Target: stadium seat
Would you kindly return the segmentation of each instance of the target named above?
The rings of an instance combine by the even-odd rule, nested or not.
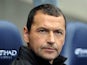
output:
[[[5,21],[0,20],[0,65],[9,65],[16,57],[18,53],[19,49],[19,48],[23,43],[20,33],[17,27],[15,27],[17,26],[13,24],[13,23]]]
[[[70,22],[67,24],[66,37],[65,44],[62,52],[60,53],[63,55],[67,57],[68,58],[66,62],[67,65],[87,65],[87,24],[79,22]]]

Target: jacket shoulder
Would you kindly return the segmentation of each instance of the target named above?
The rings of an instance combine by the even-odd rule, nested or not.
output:
[[[32,65],[30,62],[24,59],[16,59],[10,64],[13,65]]]

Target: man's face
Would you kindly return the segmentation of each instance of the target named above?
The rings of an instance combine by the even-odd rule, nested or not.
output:
[[[31,27],[31,29],[29,33],[28,34],[29,45],[32,50],[39,56],[43,58],[48,60],[52,60],[56,58],[60,53],[61,50],[64,43],[65,35],[65,22],[63,16],[59,16],[59,17],[52,16],[38,12],[34,17],[34,21]]]

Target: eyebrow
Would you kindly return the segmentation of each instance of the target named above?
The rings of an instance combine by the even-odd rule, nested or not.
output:
[[[49,31],[49,28],[43,27],[39,27],[38,30],[40,29],[44,29]],[[54,32],[56,30],[61,30],[59,31],[64,32],[64,30],[60,28],[56,28],[55,30],[54,28]]]
[[[37,30],[44,29],[49,31],[49,29],[44,27],[40,27],[38,28],[37,29]]]

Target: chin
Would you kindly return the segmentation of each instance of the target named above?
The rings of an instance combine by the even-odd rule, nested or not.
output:
[[[50,60],[54,60],[57,56],[52,56],[48,55],[50,56],[43,56],[43,58],[50,61]]]

